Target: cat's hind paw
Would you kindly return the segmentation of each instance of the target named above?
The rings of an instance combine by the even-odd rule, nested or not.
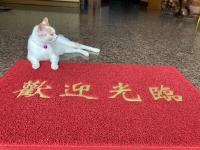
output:
[[[99,53],[100,51],[100,49],[96,48],[92,48],[91,51],[95,53]]]

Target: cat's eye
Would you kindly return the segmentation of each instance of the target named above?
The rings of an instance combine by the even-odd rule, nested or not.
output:
[[[52,33],[49,35],[54,36],[54,34]]]
[[[43,33],[39,35],[42,37],[45,37],[46,35],[47,34]]]

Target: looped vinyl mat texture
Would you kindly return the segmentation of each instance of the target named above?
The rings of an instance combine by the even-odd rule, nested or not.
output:
[[[0,80],[0,149],[48,149],[94,150],[142,149],[200,149],[200,93],[174,66],[154,66],[119,64],[70,63],[61,62],[59,70],[55,71],[51,70],[49,62],[42,62],[41,67],[37,70],[33,70],[30,63],[25,60],[19,60]]]

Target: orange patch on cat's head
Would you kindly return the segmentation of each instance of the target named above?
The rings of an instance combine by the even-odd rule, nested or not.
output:
[[[47,17],[46,17],[42,20],[41,24],[46,25],[50,26],[49,25],[49,22]]]
[[[46,16],[38,26],[38,35],[41,40],[45,42],[51,41],[56,37],[54,28],[49,25],[49,22],[47,17]]]
[[[38,30],[40,31],[44,31],[44,30],[48,31],[52,28],[49,24],[48,18],[46,16],[38,26]]]

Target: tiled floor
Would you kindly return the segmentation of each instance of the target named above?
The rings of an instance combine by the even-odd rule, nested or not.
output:
[[[195,36],[195,19],[188,19],[176,18],[172,16],[163,15],[158,11],[142,10],[137,6],[133,4],[127,4],[113,0],[110,4],[102,7],[96,6],[89,6],[87,10],[83,10],[55,7],[47,7],[13,6],[13,10],[6,12],[0,12],[0,76],[18,59],[26,59],[26,47],[28,38],[34,25],[39,23],[44,16],[49,17],[50,23],[56,28],[57,32],[63,34],[73,40],[88,45],[101,48],[101,52],[99,56],[91,55],[89,59],[78,56],[74,57],[74,55],[62,56],[62,60],[67,61],[84,61],[106,63],[123,63],[140,64],[163,65],[175,65],[196,87],[200,88],[200,36]]]

